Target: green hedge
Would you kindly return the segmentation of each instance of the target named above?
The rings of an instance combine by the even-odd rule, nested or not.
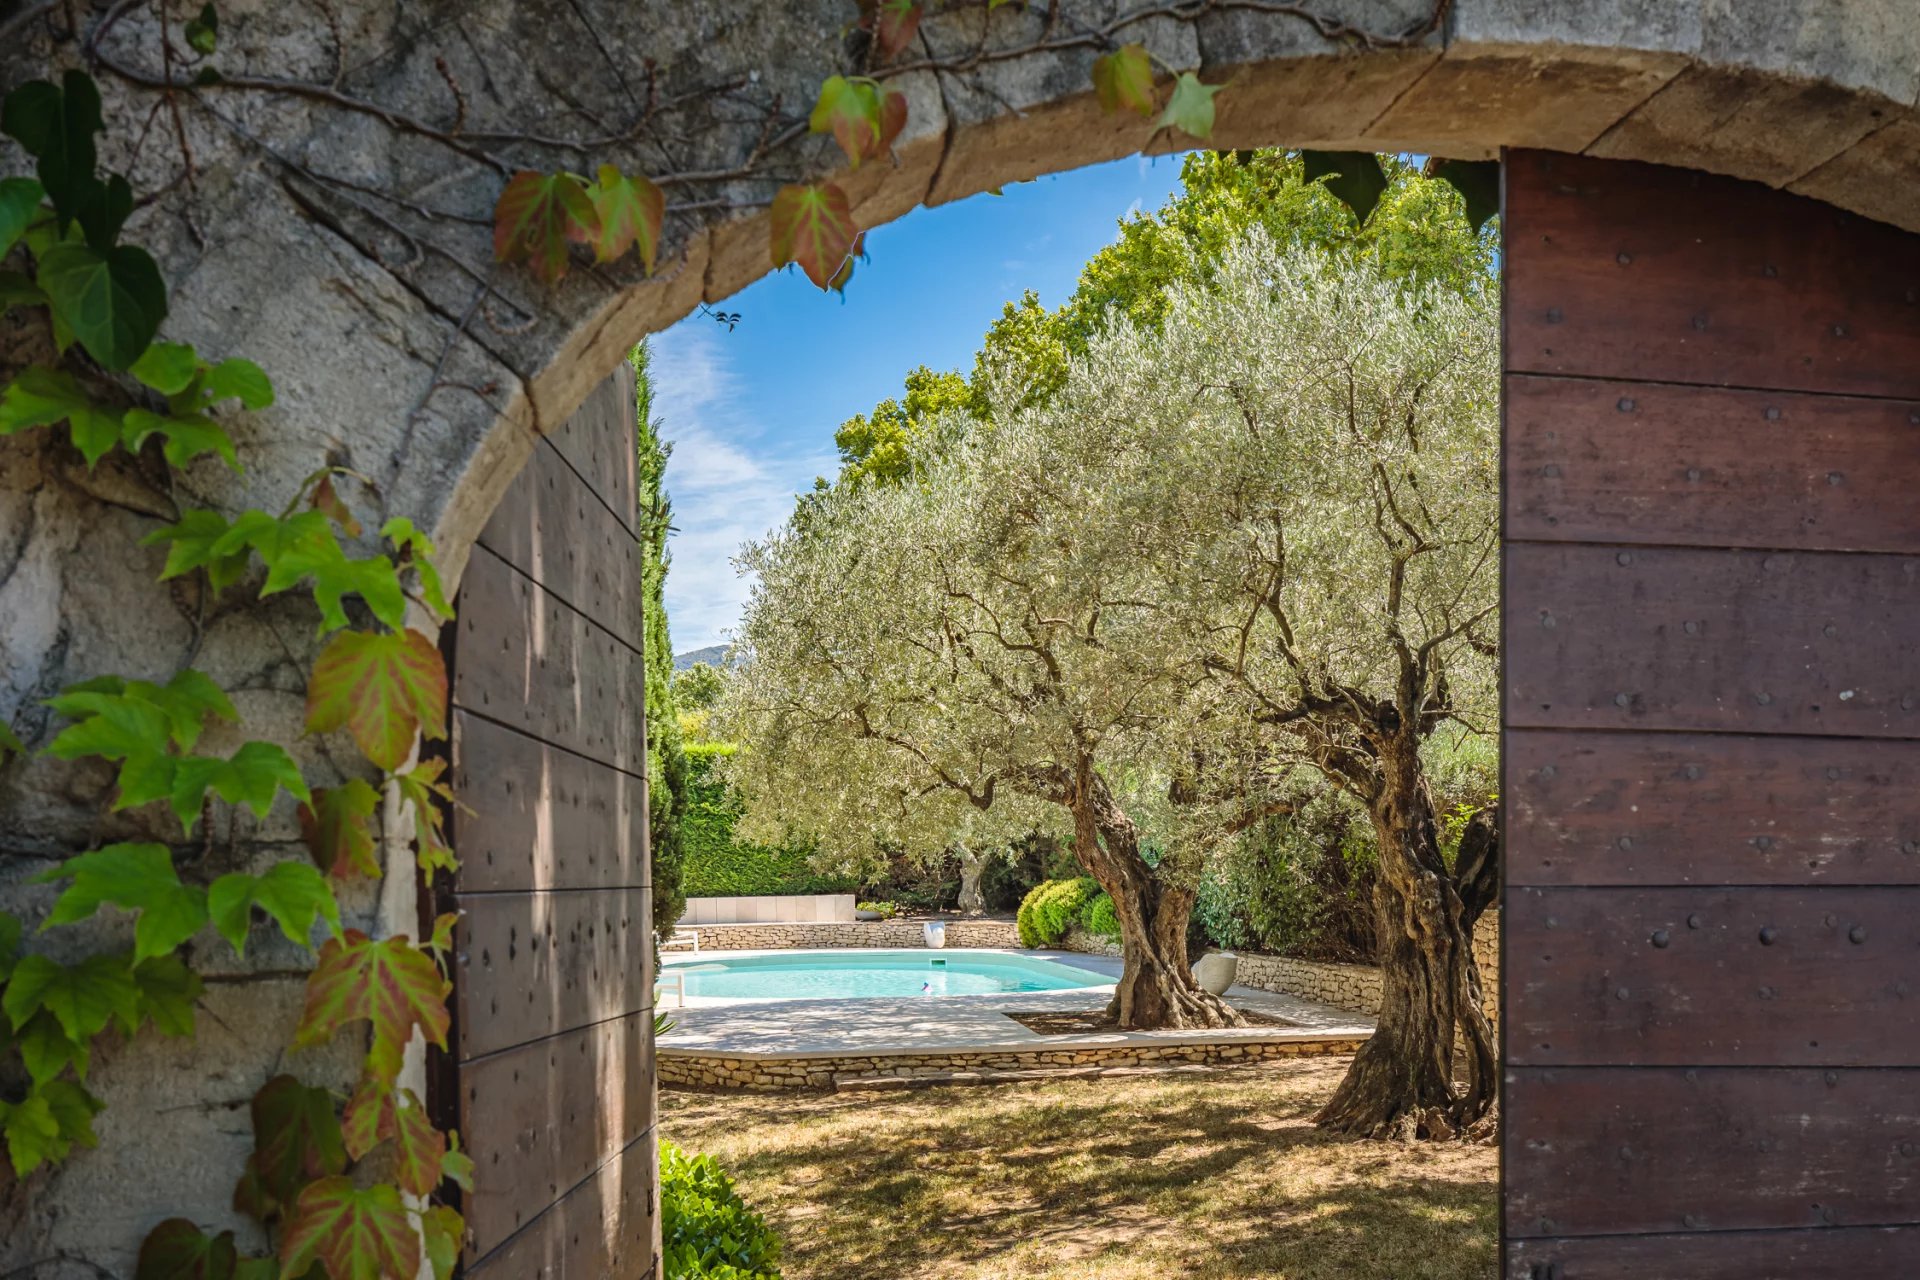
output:
[[[1045,881],[1026,895],[1017,912],[1016,925],[1021,946],[1029,948],[1056,946],[1064,937],[1069,926],[1079,921],[1082,914],[1101,893],[1098,883],[1089,876],[1074,879]]]
[[[744,810],[737,796],[712,774],[713,762],[736,751],[731,743],[687,743],[686,747],[688,803],[681,827],[684,893],[690,897],[735,896],[851,892],[857,886],[852,878],[819,874],[810,866],[811,846],[770,847],[736,842],[732,830]]]
[[[1102,892],[1088,904],[1082,913],[1081,922],[1086,931],[1098,936],[1117,940],[1121,932],[1114,903],[1109,895]]]
[[[760,1215],[751,1209],[737,1193],[730,1178],[709,1155],[689,1156],[670,1141],[661,1141],[660,1151],[663,1258],[666,1280],[780,1280],[781,1241]]]

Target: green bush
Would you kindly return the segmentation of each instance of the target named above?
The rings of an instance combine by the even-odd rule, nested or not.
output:
[[[1030,891],[1020,905],[1016,918],[1017,935],[1023,947],[1034,948],[1057,945],[1090,902],[1101,893],[1098,883],[1089,876],[1074,879],[1045,881]]]
[[[873,913],[883,920],[891,919],[898,913],[898,907],[894,902],[860,902],[856,904],[858,910]]]
[[[1091,900],[1082,911],[1079,922],[1086,931],[1098,937],[1117,939],[1121,932],[1114,902],[1104,890]]]
[[[661,1141],[660,1152],[663,1255],[666,1280],[779,1280],[780,1239],[737,1193],[730,1178],[709,1155],[689,1156],[670,1141]]]
[[[738,797],[712,773],[713,761],[734,754],[734,744],[706,742],[685,744],[688,803],[681,827],[684,893],[690,897],[831,893],[852,891],[856,886],[852,878],[819,874],[811,866],[812,846],[800,845],[773,847],[736,842],[732,831],[744,809]]]

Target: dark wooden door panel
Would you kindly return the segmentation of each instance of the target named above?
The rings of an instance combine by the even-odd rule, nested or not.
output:
[[[456,929],[456,966],[464,980],[457,982],[459,1057],[467,1060],[540,1038],[651,1008],[649,965],[652,944],[648,927],[649,893],[643,890],[470,894],[462,897],[462,917]]]
[[[472,1063],[462,1072],[462,1132],[479,1175],[469,1205],[473,1229],[468,1256],[482,1256],[648,1131],[654,1123],[653,1047],[645,1013],[638,1013],[494,1054]]]
[[[1754,184],[1652,165],[1527,152],[1510,158],[1505,177],[1507,367],[1511,371],[1911,398],[1920,396],[1920,237]]]
[[[1512,885],[1920,884],[1920,743],[1863,739],[1521,730],[1507,734],[1507,875]]]
[[[1848,1228],[1824,1227],[1818,1229],[1514,1241],[1507,1253],[1509,1276],[1561,1280],[1860,1280],[1920,1275],[1920,1227]]]
[[[566,461],[579,478],[583,487],[597,497],[631,532],[636,532],[637,457],[634,426],[634,374],[624,363],[613,375],[594,389],[571,417],[545,438]]]
[[[1513,889],[1506,900],[1503,946],[1522,998],[1508,998],[1508,1062],[1518,1064],[1901,1066],[1920,1059],[1920,888]]]
[[[1510,1068],[1505,1101],[1508,1232],[1513,1237],[1907,1224],[1920,1200],[1920,1070],[1763,1070],[1570,1068]]]
[[[655,1275],[651,1267],[656,1212],[654,1143],[651,1131],[539,1214],[497,1250],[464,1272],[472,1280],[647,1280]]]
[[[460,881],[463,892],[646,887],[648,879],[643,779],[458,710],[453,718],[456,791],[465,809],[455,809],[451,825],[462,862]]]
[[[480,544],[610,632],[637,644],[643,628],[641,616],[642,587],[639,549],[629,525],[619,520],[597,495],[585,488],[552,443],[543,440],[534,450],[527,467],[481,534]]]
[[[637,775],[643,769],[644,731],[632,690],[643,689],[640,652],[537,586],[493,554],[478,548],[471,558],[461,588],[460,643],[454,676],[454,701],[464,708],[580,754]]]
[[[1504,381],[1510,442],[1505,468],[1510,539],[1920,553],[1920,489],[1910,479],[1911,458],[1920,445],[1920,403],[1597,380],[1510,376]]]
[[[1920,729],[1920,559],[1880,555],[1706,550],[1512,543],[1506,553],[1509,650],[1507,724],[1518,727],[1699,730],[1910,738]]]

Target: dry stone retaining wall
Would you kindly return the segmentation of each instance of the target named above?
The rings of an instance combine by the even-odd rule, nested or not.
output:
[[[837,1079],[922,1078],[960,1072],[1153,1066],[1166,1064],[1229,1065],[1295,1057],[1341,1055],[1356,1051],[1362,1040],[1348,1036],[1311,1039],[1198,1043],[1086,1045],[991,1051],[798,1057],[783,1059],[683,1052],[662,1044],[657,1053],[658,1078],[662,1086],[724,1089],[751,1092],[778,1092],[832,1088]]]

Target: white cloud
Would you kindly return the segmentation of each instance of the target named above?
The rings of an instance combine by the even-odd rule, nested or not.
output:
[[[683,651],[721,642],[737,623],[750,586],[729,563],[743,541],[759,537],[788,518],[796,494],[811,487],[814,476],[837,471],[837,459],[832,453],[776,448],[764,441],[765,426],[745,412],[724,329],[696,316],[653,338],[650,368],[654,390],[654,411],[673,450],[665,481],[673,503],[675,531],[670,540],[666,601],[675,650]]]

